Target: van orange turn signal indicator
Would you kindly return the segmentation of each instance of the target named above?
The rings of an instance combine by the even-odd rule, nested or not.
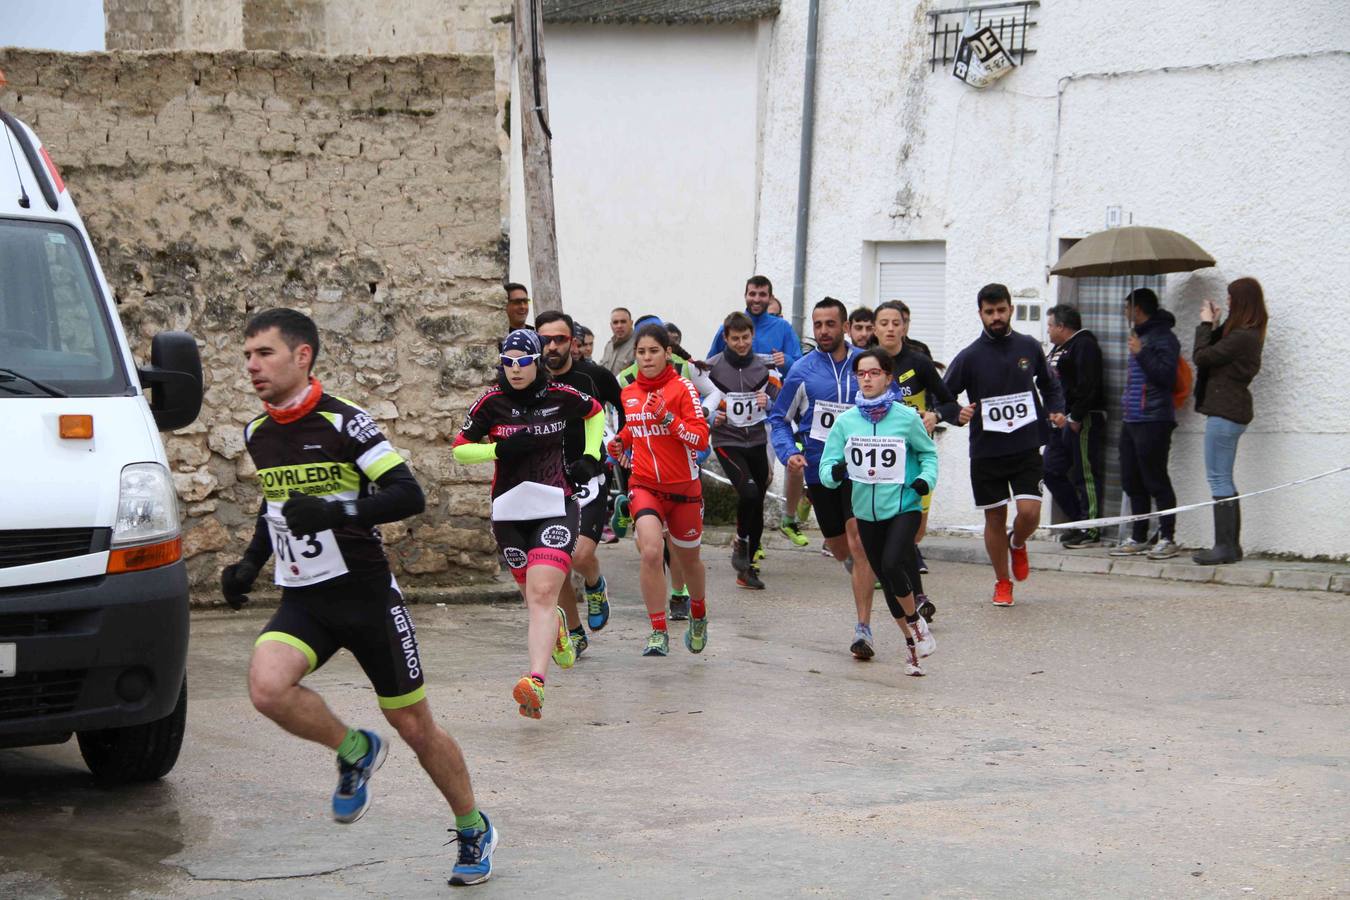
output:
[[[59,420],[59,434],[62,439],[85,440],[91,440],[94,435],[92,415],[83,414],[77,415],[60,415]]]
[[[182,556],[182,537],[176,537],[168,541],[114,550],[110,553],[106,570],[106,574],[117,574],[156,568],[177,562]]]

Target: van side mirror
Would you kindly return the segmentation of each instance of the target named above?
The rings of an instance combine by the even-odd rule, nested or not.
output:
[[[185,427],[195,421],[200,411],[203,398],[201,359],[195,339],[185,332],[171,331],[158,333],[152,340],[150,365],[137,369],[142,388],[150,393],[150,407],[158,428],[163,431]]]

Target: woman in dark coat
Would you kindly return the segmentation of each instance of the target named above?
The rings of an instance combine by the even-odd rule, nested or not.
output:
[[[1198,371],[1195,393],[1196,409],[1207,416],[1204,449],[1207,477],[1213,499],[1221,501],[1214,506],[1215,546],[1192,555],[1195,562],[1204,566],[1236,562],[1243,557],[1240,542],[1240,512],[1238,500],[1228,500],[1239,493],[1232,478],[1238,441],[1253,417],[1253,404],[1249,384],[1259,371],[1268,318],[1262,289],[1257,279],[1246,277],[1235,280],[1228,287],[1228,317],[1216,327],[1221,310],[1216,301],[1205,301],[1195,335],[1193,359]]]

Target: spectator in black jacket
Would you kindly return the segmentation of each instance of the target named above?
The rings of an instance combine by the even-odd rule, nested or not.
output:
[[[1127,344],[1129,355],[1122,404],[1123,427],[1119,446],[1122,484],[1133,514],[1148,513],[1153,502],[1158,510],[1174,508],[1177,501],[1168,471],[1172,433],[1176,426],[1174,392],[1181,349],[1174,331],[1175,316],[1159,306],[1157,294],[1149,288],[1138,288],[1126,297],[1126,314],[1135,326]],[[1151,560],[1174,558],[1180,551],[1174,540],[1176,515],[1159,516],[1160,531],[1157,543],[1148,547],[1148,519],[1134,521],[1130,538],[1109,552],[1113,557],[1146,554]]]
[[[1066,414],[1051,414],[1050,419],[1055,428],[1046,445],[1044,456],[1044,483],[1060,508],[1073,521],[1101,516],[1101,491],[1105,468],[1106,403],[1103,388],[1103,356],[1095,334],[1083,329],[1080,312],[1073,305],[1061,304],[1047,312],[1047,333],[1053,345],[1047,360],[1051,370],[1057,377],[1065,397]],[[1061,539],[1067,549],[1080,549],[1102,545],[1099,528],[1067,530]]]

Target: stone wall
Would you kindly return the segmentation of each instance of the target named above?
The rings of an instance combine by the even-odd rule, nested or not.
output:
[[[467,406],[489,379],[501,324],[500,156],[495,132],[493,65],[491,57],[326,57],[259,52],[63,54],[0,50],[0,67],[10,79],[0,104],[34,127],[55,159],[85,218],[139,359],[145,360],[151,336],[164,329],[189,329],[202,343],[206,402],[199,422],[165,438],[185,514],[185,543],[194,586],[209,587],[223,562],[235,559],[250,535],[258,496],[255,474],[242,447],[242,425],[260,412],[242,368],[241,329],[251,312],[277,305],[289,305],[314,315],[326,340],[316,369],[326,388],[367,407],[408,459],[428,492],[428,512],[408,524],[384,529],[392,561],[400,576],[446,584],[484,578],[497,570],[482,472],[455,466],[448,446]]]

